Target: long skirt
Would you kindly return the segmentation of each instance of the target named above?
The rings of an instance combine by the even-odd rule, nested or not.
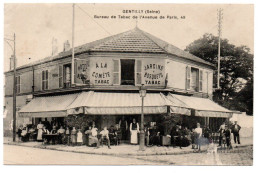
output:
[[[72,144],[76,144],[77,140],[76,133],[75,135],[71,135],[71,142]]]
[[[138,144],[138,137],[137,133],[138,135],[137,130],[132,130],[131,132],[131,136],[130,143],[133,144]]]
[[[42,129],[38,129],[37,140],[40,140],[38,141],[43,140],[42,138],[43,130]]]

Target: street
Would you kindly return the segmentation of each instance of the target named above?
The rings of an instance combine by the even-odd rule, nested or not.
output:
[[[173,155],[164,155],[142,156],[136,156],[120,157],[104,155],[86,154],[58,151],[52,150],[10,145],[4,145],[4,164],[21,164],[52,165],[235,165],[248,165],[248,166],[253,164],[253,151],[252,146],[248,146],[241,149],[235,149],[230,152],[222,152],[215,154],[200,153],[196,153]]]
[[[4,145],[4,164],[15,164],[22,165],[20,164],[41,165],[157,165],[161,163],[145,161],[133,158],[128,158],[109,156],[100,155],[82,154],[78,153],[66,152],[50,150],[19,146],[9,145]]]

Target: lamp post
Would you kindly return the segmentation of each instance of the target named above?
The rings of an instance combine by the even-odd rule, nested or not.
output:
[[[139,145],[139,149],[140,151],[144,151],[145,149],[145,141],[144,126],[144,110],[143,112],[144,104],[144,98],[146,95],[146,89],[144,88],[144,84],[142,84],[142,86],[140,88],[139,92],[140,96],[142,99],[141,114],[141,119],[140,134]]]
[[[14,32],[13,39],[4,38],[4,39],[8,45],[9,45],[13,52],[13,71],[14,75],[13,82],[13,140],[15,143],[16,137],[16,39],[15,41],[16,37]],[[9,42],[9,41],[13,42],[13,48],[12,46]]]

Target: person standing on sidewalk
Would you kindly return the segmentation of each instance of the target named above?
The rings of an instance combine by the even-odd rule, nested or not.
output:
[[[139,128],[139,124],[137,123],[135,118],[134,118],[132,123],[130,125],[130,136],[131,134],[130,143],[133,144],[138,144],[138,138]]]
[[[234,142],[236,143],[237,141],[239,145],[240,143],[240,139],[239,132],[241,128],[241,126],[237,124],[237,121],[235,121],[235,123],[232,127],[232,131],[234,138]]]
[[[198,151],[202,150],[201,149],[201,145],[202,133],[202,128],[200,127],[200,123],[197,123],[197,129],[196,127],[194,131],[196,135],[197,147]]]

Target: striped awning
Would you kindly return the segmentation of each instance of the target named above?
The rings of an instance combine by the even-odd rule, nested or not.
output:
[[[19,116],[26,117],[63,117],[67,116],[67,107],[77,98],[78,94],[70,94],[66,95],[56,96],[40,97],[37,97],[35,98],[21,109],[19,112]]]
[[[221,106],[209,99],[205,98],[201,98],[190,96],[186,96],[174,94],[168,94],[168,96],[166,98],[173,103],[173,108],[177,103],[183,107],[191,110],[195,110],[195,116],[206,117],[214,117],[225,118],[229,118],[232,116],[233,112]],[[190,114],[185,114],[188,115],[192,115]]]
[[[76,114],[80,113],[100,115],[120,115],[141,114],[141,98],[139,93],[124,93],[96,92],[91,91],[87,92],[82,92],[76,99],[67,109],[67,114]],[[147,93],[144,99],[144,114],[156,114],[167,113],[167,109],[166,100],[162,97],[160,93]]]

